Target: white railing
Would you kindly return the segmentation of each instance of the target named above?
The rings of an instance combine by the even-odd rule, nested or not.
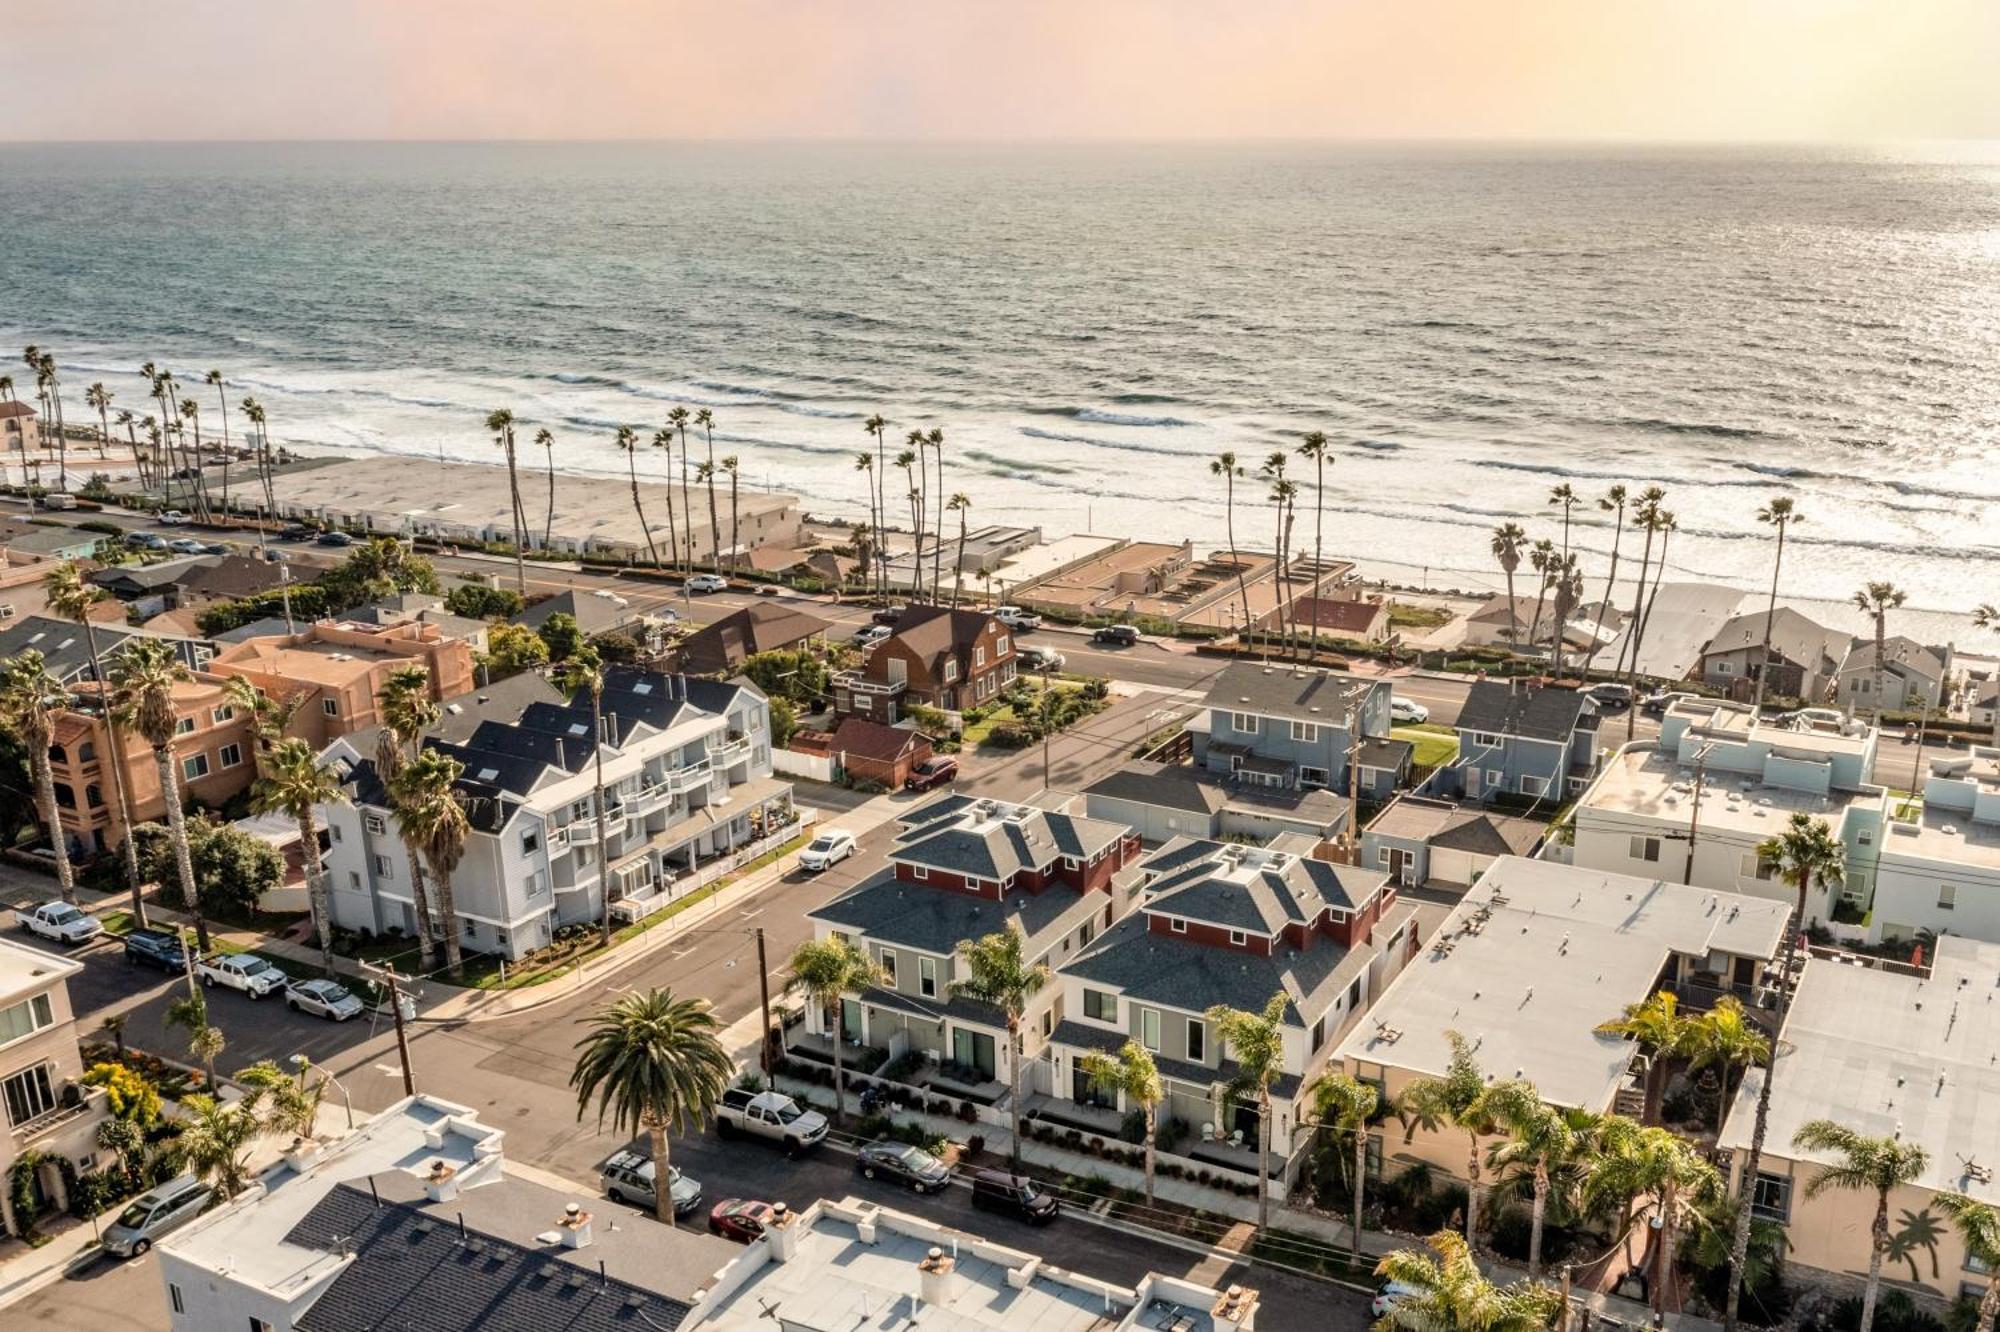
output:
[[[628,922],[637,921],[661,909],[676,898],[703,887],[751,862],[800,835],[817,820],[817,810],[801,807],[789,824],[754,841],[738,847],[725,856],[714,858],[688,873],[656,881],[651,892],[613,901],[612,914]]]
[[[882,682],[871,679],[858,672],[849,671],[838,674],[835,678],[835,685],[856,692],[884,695],[894,695],[903,692],[908,684],[904,681]]]

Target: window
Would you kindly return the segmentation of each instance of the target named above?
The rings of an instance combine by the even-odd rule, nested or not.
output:
[[[182,1294],[178,1285],[170,1283],[169,1288],[171,1309],[174,1314],[185,1314],[185,1309]]]
[[[1326,1037],[1326,1020],[1324,1015],[1314,1023],[1311,1031],[1310,1046],[1310,1051],[1316,1053],[1324,1044]]]
[[[47,1064],[37,1064],[13,1074],[0,1084],[10,1124],[18,1127],[53,1109],[56,1099]]]
[[[364,824],[367,832],[376,835],[382,835],[385,831],[385,822],[382,816],[378,814],[370,813],[364,816]]]
[[[0,1010],[0,1045],[7,1044],[53,1024],[51,1001],[45,993]]]
[[[249,1316],[249,1332],[273,1332],[272,1324],[255,1316]]]
[[[1313,723],[1294,721],[1290,723],[1290,733],[1292,741],[1303,742],[1316,742],[1319,737],[1319,726]]]
[[[1713,668],[1716,674],[1725,675],[1733,673],[1734,669],[1733,663],[1726,659],[1719,659],[1713,663]]]
[[[1299,785],[1303,788],[1326,788],[1329,784],[1329,775],[1326,769],[1302,764],[1297,770]]]
[[[894,988],[897,983],[897,959],[896,954],[892,949],[882,948],[880,955],[880,965],[888,986]]]
[[[1767,858],[1751,853],[1742,857],[1740,873],[1742,877],[1768,882],[1776,876],[1777,870],[1776,864]]]
[[[1792,1182],[1789,1177],[1760,1171],[1756,1179],[1752,1202],[1753,1216],[1788,1224]]]
[[[1547,793],[1549,783],[1546,778],[1523,774],[1520,779],[1521,794],[1536,796],[1541,796]]]
[[[911,867],[913,878],[917,880],[928,880],[928,868],[920,863]]]
[[[1169,925],[1171,933],[1184,934],[1187,932],[1187,923],[1184,919],[1178,918],[1169,918]]]
[[[1346,1001],[1350,1010],[1360,1001],[1362,989],[1362,982],[1360,978],[1356,978],[1351,984],[1346,995]],[[1401,935],[1399,931],[1396,939],[1392,939],[1390,947],[1392,951],[1395,943],[1400,940]]]
[[[1661,848],[1660,839],[1653,837],[1632,836],[1629,845],[1629,855],[1630,859],[1652,862],[1659,862]]]
[[[1009,650],[1009,639],[1007,635],[1003,634],[996,637],[996,657],[1005,655]]]
[[[393,879],[393,863],[387,855],[378,854],[372,857],[373,863],[373,872],[378,879]]]
[[[184,778],[191,781],[206,777],[210,771],[206,753],[198,753],[184,759],[182,765]]]
[[[534,855],[541,847],[541,837],[539,829],[528,829],[523,832],[521,839],[521,847],[523,855]]]
[[[240,745],[235,743],[231,743],[221,747],[218,753],[219,765],[225,769],[240,766],[243,760]]]
[[[1082,866],[1079,858],[1070,856],[1063,856],[1062,863],[1064,869],[1073,871],[1078,869]]]
[[[1470,743],[1476,746],[1487,747],[1498,747],[1502,742],[1502,738],[1499,734],[1487,732],[1474,731],[1469,734]]]
[[[219,725],[230,721],[235,714],[234,707],[227,705],[221,705],[212,709],[211,716],[213,723]]]
[[[1229,931],[1229,941],[1231,945],[1241,946],[1246,943],[1247,937],[1245,931],[1233,929]]]
[[[191,717],[183,717],[177,720],[174,733],[178,735],[192,733],[196,727],[195,720]]]
[[[983,668],[985,664],[985,650],[983,646],[975,646],[973,652],[973,668],[976,670]]]
[[[1205,1024],[1199,1019],[1189,1019],[1187,1023],[1186,1039],[1187,1043],[1187,1057],[1190,1061],[1201,1062],[1205,1056]]]
[[[103,807],[105,803],[102,797],[101,788],[94,783],[86,785],[86,802],[87,806],[94,809]]]
[[[853,694],[851,700],[854,710],[859,713],[866,713],[870,711],[872,700],[867,694]]]
[[[94,762],[97,757],[94,741],[85,740],[79,747],[79,761],[85,763]],[[52,759],[59,759],[60,749],[52,746],[51,755]]]
[[[1086,946],[1091,942],[1095,934],[1095,920],[1085,920],[1078,931],[1077,946],[1080,948]]]
[[[1955,910],[1955,886],[1950,884],[1940,884],[1937,906],[1941,910]]]
[[[1044,1011],[1040,1025],[1041,1035],[1045,1038],[1051,1037],[1054,1023],[1054,1012],[1052,1008]]]
[[[339,716],[338,700],[329,697],[322,700],[322,708],[325,715],[332,716]]]
[[[937,960],[933,958],[924,957],[919,959],[919,991],[925,997],[936,997],[938,992]]]
[[[1141,1042],[1144,1048],[1157,1054],[1161,1047],[1161,1023],[1159,1010],[1147,1008],[1140,1011]]]
[[[1388,868],[1390,857],[1390,848],[1386,846],[1379,846],[1377,853],[1377,861],[1378,867]]]
[[[1259,718],[1253,714],[1233,713],[1231,717],[1231,726],[1234,731],[1246,734],[1259,734],[1260,726]]]
[[[1118,1002],[1116,996],[1107,992],[1085,989],[1083,993],[1083,1011],[1086,1018],[1096,1021],[1116,1024],[1118,1018]]]
[[[360,873],[356,871],[349,871],[349,877],[350,889],[358,891],[362,887]]]
[[[1498,791],[1504,791],[1505,779],[1505,774],[1503,770],[1488,769],[1485,774],[1485,784],[1489,790]]]

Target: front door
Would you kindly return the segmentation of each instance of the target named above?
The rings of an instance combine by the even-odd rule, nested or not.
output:
[[[863,1039],[862,1007],[859,1001],[854,999],[843,999],[841,1003],[841,1036],[848,1041],[858,1043]]]
[[[995,1041],[992,1036],[963,1028],[953,1028],[953,1058],[955,1062],[976,1069],[984,1080],[994,1080],[997,1070]]]
[[[1391,878],[1404,885],[1414,885],[1416,877],[1416,858],[1413,852],[1400,848],[1390,848],[1389,854],[1388,870]]]
[[[1112,1109],[1115,1103],[1109,1090],[1099,1085],[1078,1065],[1072,1065],[1073,1100],[1077,1105]]]

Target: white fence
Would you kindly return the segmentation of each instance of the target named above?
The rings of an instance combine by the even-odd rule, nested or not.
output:
[[[772,756],[774,770],[787,776],[830,783],[834,778],[834,762],[830,756],[812,755],[785,749],[774,749]]]

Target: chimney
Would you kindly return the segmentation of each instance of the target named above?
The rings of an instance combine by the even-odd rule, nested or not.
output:
[[[1223,1294],[1212,1312],[1218,1325],[1232,1325],[1241,1332],[1253,1332],[1255,1315],[1260,1296],[1256,1289],[1232,1284]]]
[[[939,1247],[932,1246],[919,1264],[920,1280],[920,1297],[925,1304],[942,1307],[950,1303],[952,1296],[952,1272],[955,1261]]]
[[[576,1203],[566,1205],[563,1218],[558,1224],[559,1240],[563,1247],[571,1249],[581,1249],[589,1246],[592,1238],[592,1215]]]
[[[800,1224],[799,1215],[782,1202],[773,1204],[771,1221],[766,1231],[770,1255],[775,1262],[787,1262],[796,1255],[800,1240],[806,1228]]]
[[[457,1168],[440,1159],[433,1161],[425,1178],[425,1195],[432,1202],[447,1202],[456,1199],[458,1192],[456,1181]]]

